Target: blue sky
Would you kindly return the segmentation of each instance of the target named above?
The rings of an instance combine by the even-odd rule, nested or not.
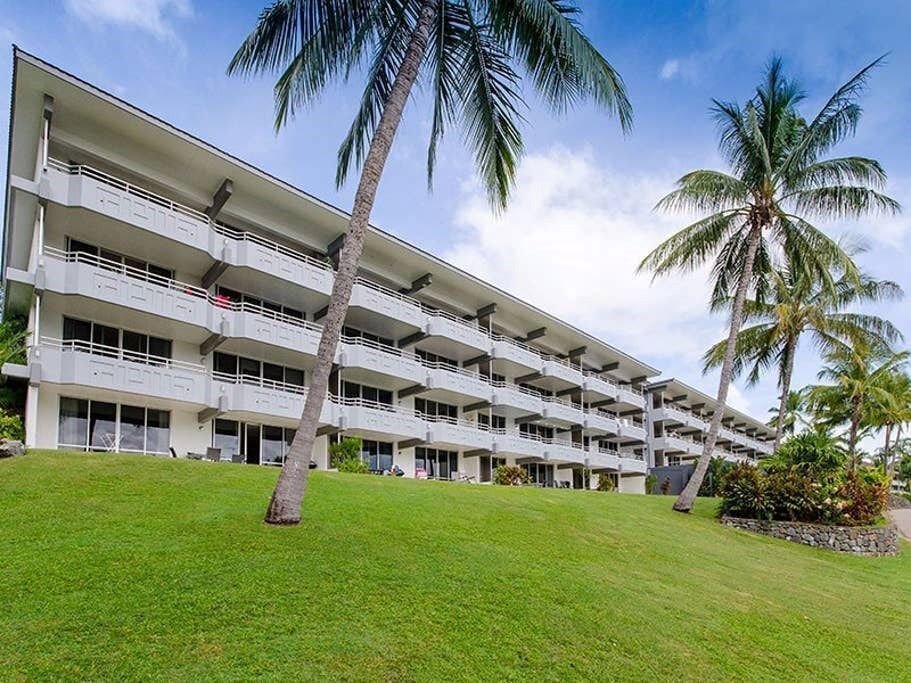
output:
[[[654,214],[652,206],[681,174],[696,167],[719,166],[713,126],[707,113],[711,98],[746,100],[771,54],[779,54],[808,93],[807,109],[814,108],[855,71],[883,53],[890,53],[864,98],[865,116],[857,136],[839,151],[877,157],[890,174],[889,192],[911,210],[911,146],[909,131],[911,49],[905,31],[911,23],[911,4],[899,2],[630,2],[583,0],[583,28],[625,79],[634,108],[634,131],[623,137],[615,121],[589,107],[555,118],[530,95],[524,133],[528,152],[510,210],[500,217],[492,216],[475,181],[472,164],[455,134],[445,139],[433,193],[426,192],[425,154],[430,112],[420,94],[411,102],[381,186],[372,222],[554,312],[665,371],[713,393],[716,379],[702,376],[698,358],[709,343],[719,339],[725,321],[706,315],[704,275],[653,284],[632,270],[646,252],[683,223],[684,218]],[[0,40],[17,45],[343,208],[350,208],[354,185],[334,188],[335,155],[359,95],[356,83],[331,89],[321,103],[276,136],[272,130],[271,85],[266,79],[246,82],[223,75],[228,59],[255,22],[261,3],[193,0],[58,0],[30,3],[1,0]],[[875,218],[853,225],[824,225],[834,236],[849,228],[871,244],[862,263],[877,276],[892,278],[911,291],[907,266],[911,212],[896,218]],[[771,379],[752,389],[737,386],[731,402],[760,415],[774,402],[775,386]],[[911,335],[911,316],[905,302],[877,307]],[[808,348],[801,356],[795,380],[798,385],[812,381],[819,362]],[[0,72],[10,79],[11,61],[8,46],[0,55]],[[8,127],[8,112],[2,107],[0,125]]]

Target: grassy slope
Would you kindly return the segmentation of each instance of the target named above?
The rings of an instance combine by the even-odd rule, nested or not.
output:
[[[431,680],[611,678],[758,679],[899,679],[911,669],[911,546],[901,558],[867,559],[841,556],[723,528],[711,519],[708,501],[692,517],[671,513],[668,498],[549,490],[471,486],[352,475],[314,474],[303,522],[298,528],[268,528],[259,521],[277,473],[272,469],[125,456],[37,453],[0,462],[0,677],[133,678],[267,677]]]

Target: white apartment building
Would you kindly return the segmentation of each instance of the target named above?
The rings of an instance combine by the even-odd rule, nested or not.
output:
[[[27,366],[4,366],[4,373],[28,379],[27,446],[182,455],[216,449],[222,459],[280,466],[303,406],[348,215],[343,212],[33,56],[15,48],[3,260],[6,313],[28,314],[30,336]],[[644,390],[657,369],[381,230],[370,229],[313,455],[317,467],[329,467],[328,444],[344,436],[361,436],[370,468],[381,472],[397,464],[409,476],[488,482],[499,463],[520,464],[536,483],[581,488],[594,485],[592,473],[614,475],[620,490],[641,492],[654,444],[663,455],[676,452],[668,440],[667,395],[678,390],[653,384],[648,412]]]
[[[694,461],[702,454],[704,441],[717,401],[712,397],[674,378],[650,382],[645,388],[647,397],[649,433],[649,467],[684,464]],[[775,431],[760,420],[725,406],[722,424],[715,446],[714,456],[733,462],[741,460],[754,460],[772,454]]]

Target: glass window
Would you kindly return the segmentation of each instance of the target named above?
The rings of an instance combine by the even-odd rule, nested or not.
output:
[[[170,415],[169,411],[153,409],[149,408],[147,412],[146,447],[146,451],[150,453],[167,453],[170,446]]]
[[[228,459],[233,455],[240,452],[239,425],[236,421],[220,419],[216,419],[213,437],[213,446],[217,448],[221,449],[221,459]]]
[[[120,270],[119,266],[123,264],[123,257],[117,253],[101,248],[103,249],[99,249],[99,257],[103,260],[112,262],[116,265],[105,263],[100,264],[104,267]]]
[[[152,274],[162,278],[169,279],[173,279],[173,270],[152,264],[148,264],[148,271]]]
[[[304,386],[305,375],[303,370],[292,368],[285,368],[285,382],[292,385],[299,386]]]
[[[343,394],[345,398],[350,399],[356,399],[360,397],[360,385],[345,381],[343,383]]]
[[[253,307],[257,307],[258,308],[262,306],[262,302],[260,299],[244,294],[243,297],[243,303]]]
[[[141,452],[145,450],[145,409],[141,407],[122,405],[120,411],[120,435],[119,450],[126,451],[137,451]]]
[[[257,360],[244,357],[238,357],[238,363],[239,373],[246,376],[257,377],[257,378],[261,376],[261,363]]]
[[[92,339],[93,344],[108,348],[95,348],[93,352],[108,355],[117,355],[116,349],[120,347],[119,330],[115,328],[93,322]]]
[[[92,401],[90,405],[89,426],[89,448],[107,450],[115,446],[116,428],[116,418],[117,408],[116,404]]]
[[[392,391],[387,390],[379,389],[377,398],[378,402],[384,404],[389,405],[393,405],[393,395]]]
[[[58,445],[85,448],[87,441],[88,413],[88,400],[60,397],[58,432]]]
[[[302,311],[292,308],[288,307],[284,307],[283,312],[286,316],[298,319],[303,319],[306,317]]]
[[[233,376],[237,375],[237,356],[216,351],[213,358],[213,367],[215,372]]]
[[[63,327],[63,339],[69,341],[74,340],[90,342],[92,338],[91,323],[88,321],[79,320],[65,317]]]
[[[128,257],[124,257],[124,264],[128,267],[134,269],[138,271],[146,271],[146,263],[140,260]],[[129,273],[132,275],[136,275],[136,273]]]
[[[362,397],[365,401],[378,402],[378,397],[379,391],[377,388],[368,386],[362,386]]]
[[[122,344],[124,352],[124,357],[128,358],[137,356],[138,355],[143,356],[148,353],[148,343],[149,339],[146,335],[130,331],[124,330],[122,338]]]
[[[280,465],[283,461],[283,448],[284,436],[282,427],[267,426],[263,426],[261,436],[261,464],[273,464]]]
[[[148,353],[152,356],[169,359],[172,357],[172,340],[149,336],[148,341]]]
[[[264,362],[262,367],[263,377],[265,379],[281,383],[284,382],[284,378],[285,374],[282,366]]]
[[[263,300],[262,302],[262,306],[265,310],[280,314],[281,314],[282,310],[282,305]]]
[[[74,252],[79,252],[89,254],[93,256],[98,256],[98,248],[93,245],[75,239],[69,238],[69,245],[68,250]]]

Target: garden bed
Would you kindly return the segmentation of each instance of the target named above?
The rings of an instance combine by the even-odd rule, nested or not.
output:
[[[786,521],[769,521],[727,516],[721,516],[721,523],[727,526],[741,529],[814,547],[819,547],[839,552],[867,556],[899,555],[898,529],[892,524],[877,526],[839,526]]]

